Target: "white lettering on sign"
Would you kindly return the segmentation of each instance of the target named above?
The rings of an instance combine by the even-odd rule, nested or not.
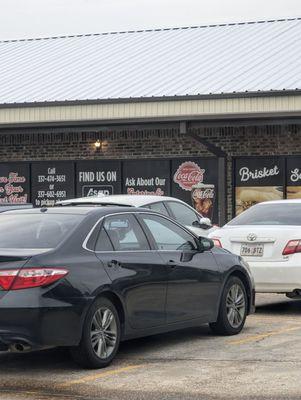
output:
[[[115,171],[106,171],[108,172],[102,171],[95,171],[97,172],[89,171],[80,171],[79,174],[79,182],[85,182],[83,183],[92,182],[117,182],[117,172]]]
[[[239,174],[241,178],[241,181],[244,182],[251,180],[260,179],[264,179],[264,178],[278,175],[281,172],[276,164],[273,168],[269,168],[265,167],[262,169],[251,170],[247,167],[243,167],[239,170]]]
[[[300,168],[296,168],[293,170],[291,170],[291,174],[290,179],[292,182],[296,182],[300,180],[301,180],[301,173],[299,169]]]
[[[84,172],[85,171],[80,171],[79,174],[79,182],[94,182],[95,178],[95,176],[94,172],[88,172],[90,171]]]
[[[166,180],[159,177],[155,177],[149,178],[138,177],[137,179],[133,177],[129,177],[131,178],[126,178],[125,186],[143,186],[147,187],[160,186],[165,186]]]

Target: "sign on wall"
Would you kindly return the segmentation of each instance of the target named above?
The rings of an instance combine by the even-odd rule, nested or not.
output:
[[[237,215],[244,211],[253,205],[264,201],[284,199],[284,162],[282,158],[278,157],[252,157],[250,158],[238,158],[235,162],[235,214]]]
[[[180,199],[194,206],[195,209],[205,217],[211,218],[216,222],[218,210],[216,205],[217,201],[218,179],[218,161],[214,158],[188,158],[186,159],[176,159],[172,160],[172,168],[171,172],[172,180],[172,185],[171,192],[172,196]]]
[[[287,185],[286,190],[288,199],[297,199],[301,198],[301,157],[296,156],[287,158],[286,171],[287,176],[286,177],[287,181]]]
[[[29,164],[19,163],[0,163],[0,204],[11,203],[26,203],[30,201],[29,168]]]
[[[76,184],[77,188],[76,191],[77,197],[83,197],[103,194],[108,195],[121,193],[121,163],[118,161],[102,161],[97,160],[93,161],[81,161],[76,163]]]
[[[149,195],[168,196],[170,193],[170,162],[162,160],[131,160],[123,162],[123,194]]]
[[[53,206],[57,201],[75,197],[82,197],[98,195],[124,194],[172,196],[183,200],[192,205],[202,214],[217,222],[217,211],[218,161],[214,158],[195,158],[188,158],[155,160],[151,159],[129,160],[120,161],[116,160],[63,161],[49,161],[26,163],[0,163],[0,201],[5,203],[22,202],[32,202],[35,207]]]
[[[55,201],[63,200],[75,197],[74,167],[74,162],[56,162],[48,161],[50,162],[33,163],[31,169],[31,201],[35,207],[52,206],[57,202]]]

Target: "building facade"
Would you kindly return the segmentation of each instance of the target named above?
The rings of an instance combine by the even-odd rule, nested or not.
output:
[[[127,33],[0,43],[0,84],[2,88],[0,95],[0,202],[31,202],[36,206],[52,206],[56,200],[100,193],[154,193],[160,195],[171,195],[192,203],[192,193],[195,188],[211,185],[211,201],[215,207],[199,209],[205,214],[213,212],[213,222],[222,224],[251,205],[261,201],[283,198],[301,198],[301,72],[298,60],[301,32],[301,20],[295,19],[242,24],[157,31],[131,32]],[[117,50],[120,46],[127,49],[121,55]],[[99,65],[100,60],[107,60],[107,66]]]

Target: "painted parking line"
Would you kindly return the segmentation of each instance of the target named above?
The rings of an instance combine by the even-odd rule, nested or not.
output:
[[[64,388],[79,384],[95,381],[95,380],[109,376],[115,375],[142,367],[141,363],[140,365],[131,365],[124,367],[116,369],[110,370],[105,371],[88,375],[78,379],[74,380],[67,381],[57,385],[57,387]]]
[[[228,343],[232,345],[238,345],[247,343],[260,340],[272,336],[276,335],[280,335],[284,333],[290,332],[292,331],[301,330],[301,326],[296,326],[289,328],[281,329],[260,334],[251,336],[241,339],[229,341]]]

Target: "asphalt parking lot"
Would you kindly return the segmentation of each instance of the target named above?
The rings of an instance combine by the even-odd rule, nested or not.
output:
[[[279,295],[257,295],[257,313],[249,317],[243,333],[234,337],[218,337],[212,336],[207,326],[130,341],[122,344],[117,360],[108,369],[92,371],[80,369],[73,363],[64,349],[43,351],[30,354],[0,354],[0,399],[7,400],[42,399],[97,399],[101,400],[172,399],[291,399],[301,399],[301,300],[291,300]]]

